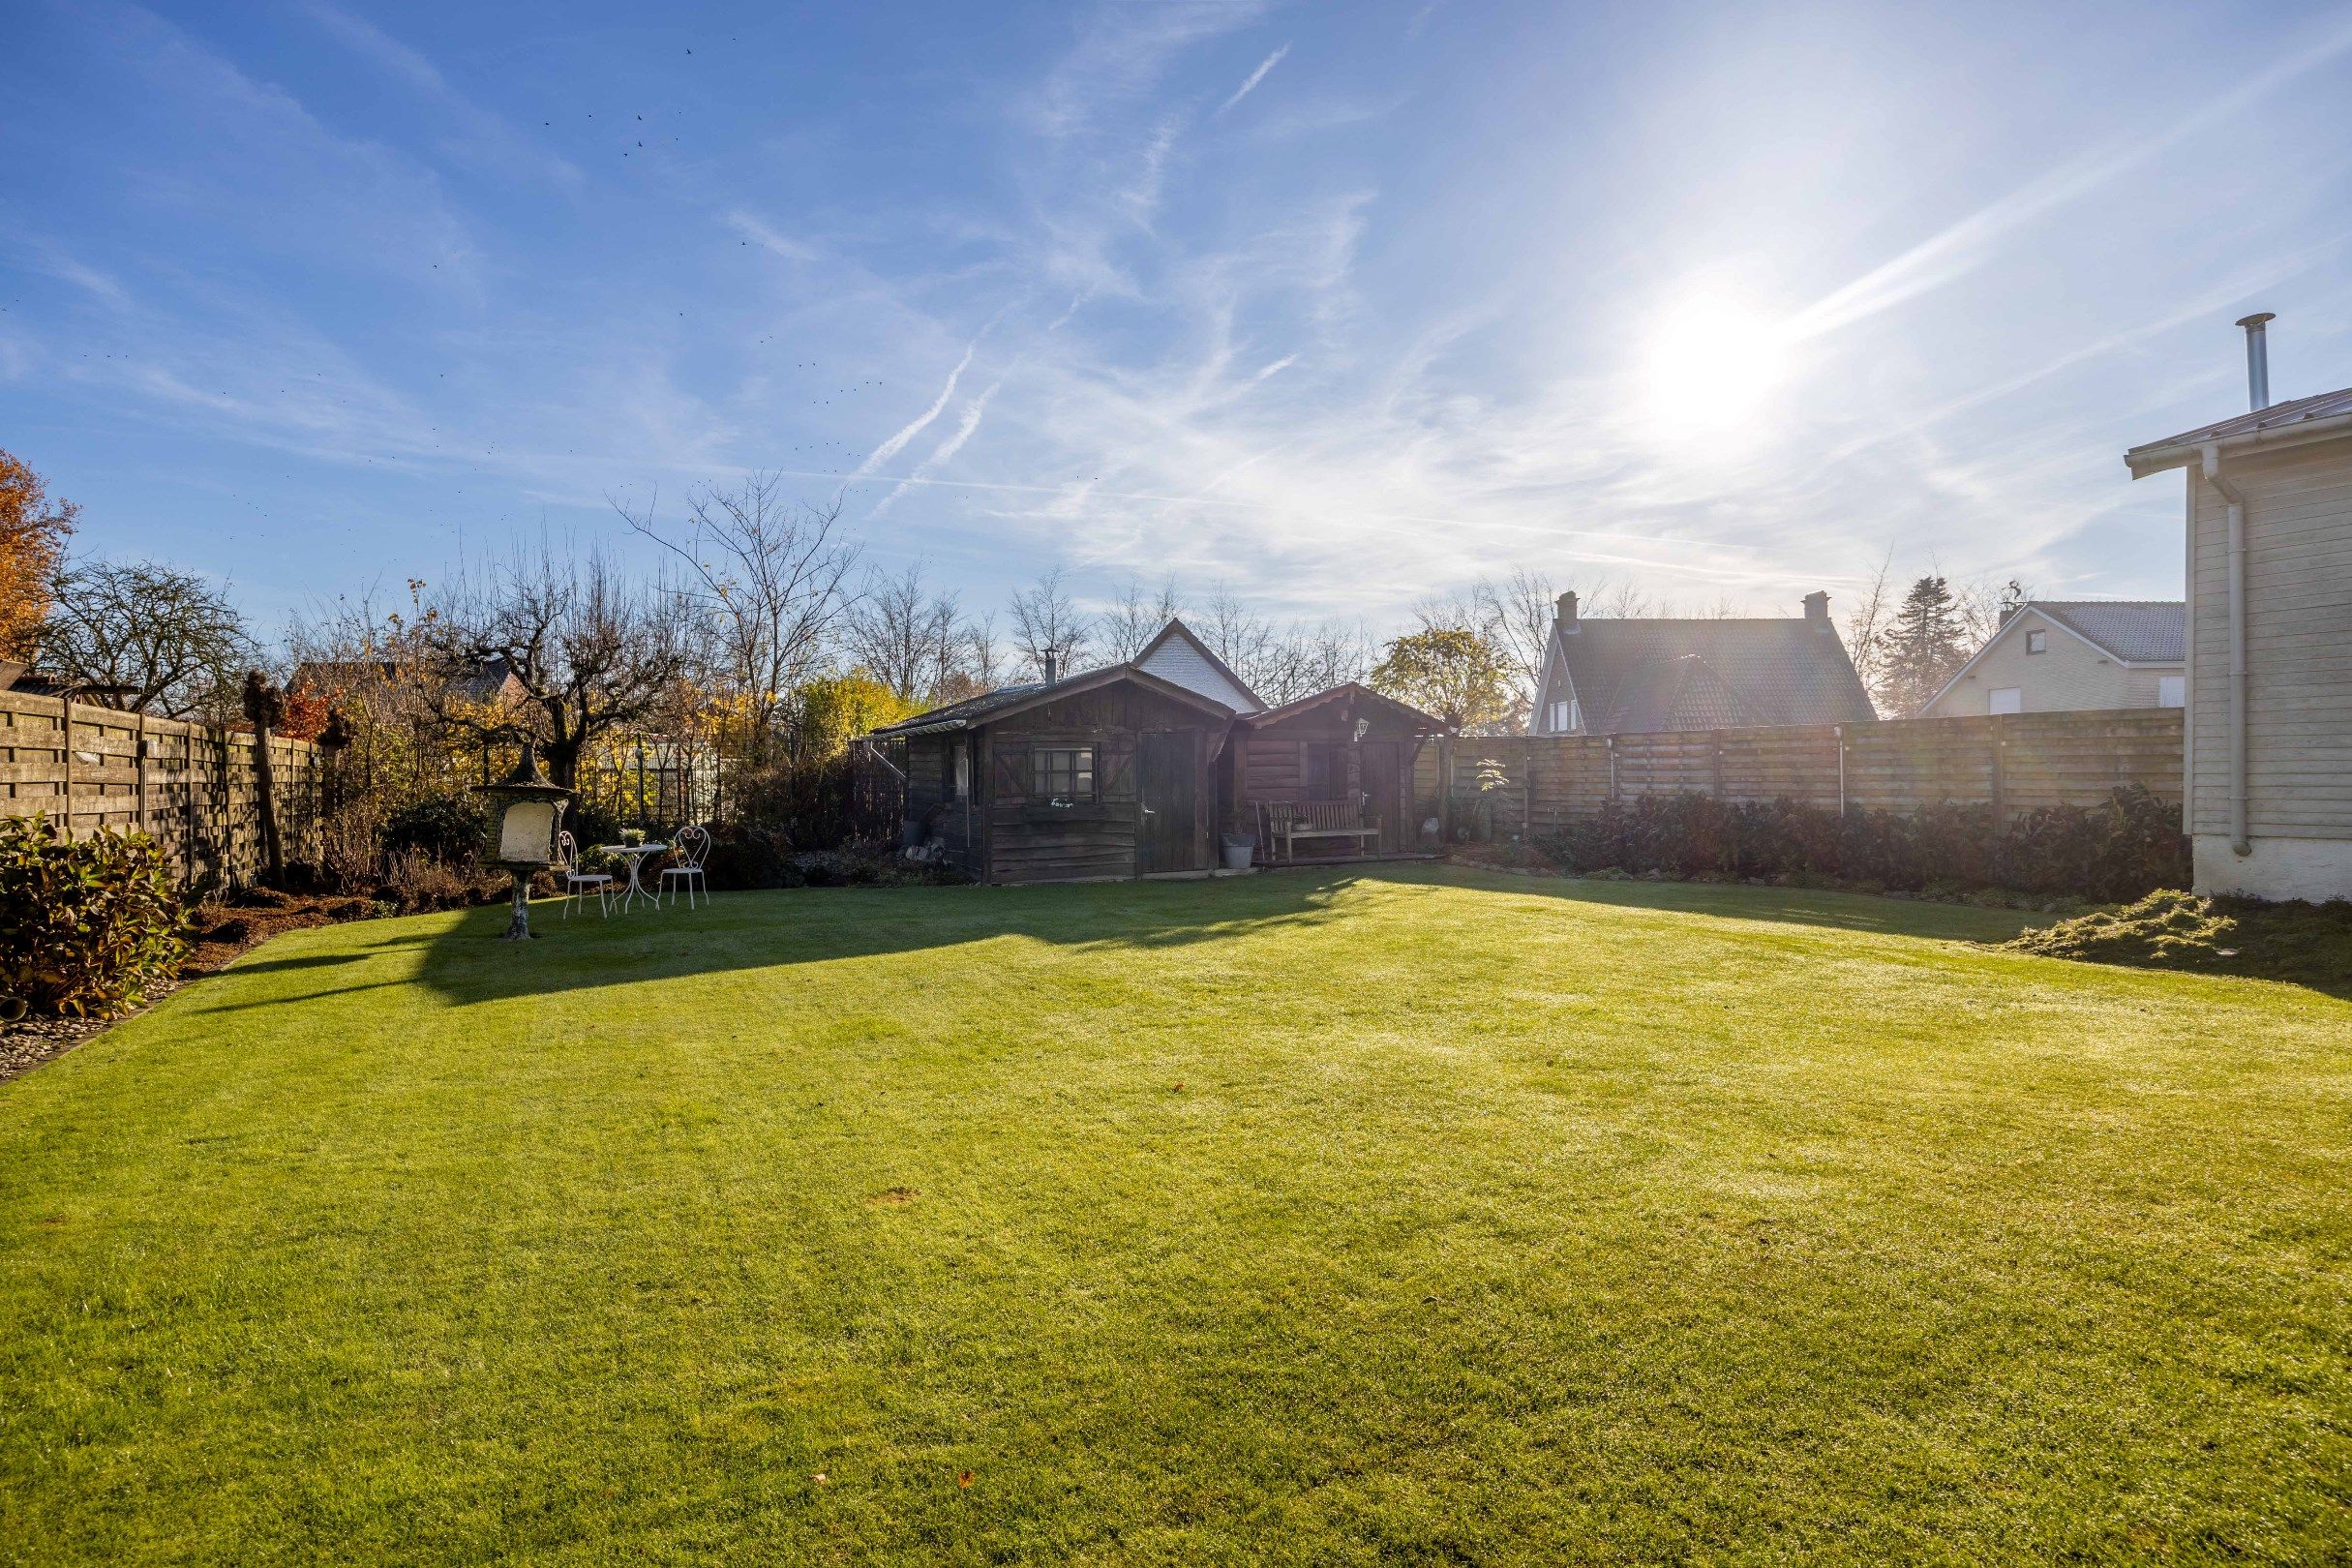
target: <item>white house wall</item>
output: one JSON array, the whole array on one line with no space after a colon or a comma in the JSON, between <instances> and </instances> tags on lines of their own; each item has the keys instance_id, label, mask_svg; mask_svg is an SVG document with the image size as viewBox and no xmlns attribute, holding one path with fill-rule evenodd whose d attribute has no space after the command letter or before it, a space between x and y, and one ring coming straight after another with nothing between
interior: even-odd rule
<instances>
[{"instance_id":1,"label":"white house wall","mask_svg":"<svg viewBox=\"0 0 2352 1568\"><path fill-rule=\"evenodd\" d=\"M1990 692L2012 687L2021 692L2022 712L2151 708L2161 706L2161 678L2184 674L2183 664L2125 665L2037 611L2021 609L1970 669L1920 716L1927 717L1985 716L1990 710ZM2045 652L2029 653L2027 631L2045 631Z\"/></svg>"},{"instance_id":2,"label":"white house wall","mask_svg":"<svg viewBox=\"0 0 2352 1568\"><path fill-rule=\"evenodd\" d=\"M2223 457L2223 471L2246 495L2248 826L2257 853L2242 860L2229 852L2229 635L2227 601L2226 502L2193 467L2190 597L2192 834L2198 851L2199 886L2277 896L2352 896L2352 440L2330 440L2267 456Z\"/></svg>"}]
</instances>

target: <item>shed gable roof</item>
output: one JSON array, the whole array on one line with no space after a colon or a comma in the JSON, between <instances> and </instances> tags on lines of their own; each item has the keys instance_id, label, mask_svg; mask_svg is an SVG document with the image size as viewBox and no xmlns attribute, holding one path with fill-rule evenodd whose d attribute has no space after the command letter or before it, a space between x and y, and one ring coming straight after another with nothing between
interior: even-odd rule
<instances>
[{"instance_id":1,"label":"shed gable roof","mask_svg":"<svg viewBox=\"0 0 2352 1568\"><path fill-rule=\"evenodd\" d=\"M1554 626L1551 654L1574 687L1585 733L1602 735L1742 725L1818 724L1871 721L1877 715L1832 623L1808 618L1702 619L1580 619L1571 627Z\"/></svg>"},{"instance_id":2,"label":"shed gable roof","mask_svg":"<svg viewBox=\"0 0 2352 1568\"><path fill-rule=\"evenodd\" d=\"M1217 701L1240 713L1261 711L1266 705L1205 643L1177 618L1172 618L1131 661L1132 665Z\"/></svg>"},{"instance_id":3,"label":"shed gable roof","mask_svg":"<svg viewBox=\"0 0 2352 1568\"><path fill-rule=\"evenodd\" d=\"M1232 718L1235 710L1226 705L1127 662L1076 675L1051 682L1028 682L1003 688L927 711L871 732L874 738L898 738L977 728L1052 701L1125 681L1220 718Z\"/></svg>"}]
</instances>

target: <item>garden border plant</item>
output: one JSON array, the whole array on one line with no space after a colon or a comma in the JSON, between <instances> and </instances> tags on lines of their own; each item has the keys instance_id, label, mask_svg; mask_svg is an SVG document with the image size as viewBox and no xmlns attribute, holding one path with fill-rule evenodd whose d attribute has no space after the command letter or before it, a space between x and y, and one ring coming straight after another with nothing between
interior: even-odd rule
<instances>
[{"instance_id":1,"label":"garden border plant","mask_svg":"<svg viewBox=\"0 0 2352 1568\"><path fill-rule=\"evenodd\" d=\"M147 834L105 829L70 838L44 815L0 818L0 1017L36 1013L106 1018L127 1013L175 979L189 950L190 900L174 881L167 852Z\"/></svg>"},{"instance_id":2,"label":"garden border plant","mask_svg":"<svg viewBox=\"0 0 2352 1568\"><path fill-rule=\"evenodd\" d=\"M2162 888L2186 886L2191 873L2179 809L2134 784L2117 789L2096 806L2046 806L2001 823L1990 805L1942 802L1908 813L1853 808L1843 812L1789 800L1728 801L1697 793L1639 796L1568 822L1532 841L1531 849L1560 869L1576 873L1661 874L1687 880L1828 882L1859 890L1941 894L2001 890L2100 902L2126 902Z\"/></svg>"}]
</instances>

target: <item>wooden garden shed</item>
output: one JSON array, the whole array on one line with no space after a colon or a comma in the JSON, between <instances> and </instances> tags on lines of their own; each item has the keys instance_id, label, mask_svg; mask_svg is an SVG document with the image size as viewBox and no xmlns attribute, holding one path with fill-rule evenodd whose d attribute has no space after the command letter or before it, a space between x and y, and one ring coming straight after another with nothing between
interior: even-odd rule
<instances>
[{"instance_id":1,"label":"wooden garden shed","mask_svg":"<svg viewBox=\"0 0 2352 1568\"><path fill-rule=\"evenodd\" d=\"M1256 834L1259 862L1415 853L1420 849L1420 823L1412 784L1415 762L1425 744L1445 732L1441 720L1357 683L1347 683L1237 720L1220 780L1230 829Z\"/></svg>"},{"instance_id":2,"label":"wooden garden shed","mask_svg":"<svg viewBox=\"0 0 2352 1568\"><path fill-rule=\"evenodd\" d=\"M872 739L898 750L905 774L908 823L916 841L940 845L943 859L990 884L1074 881L1207 873L1215 865L1218 769L1236 710L1221 701L1130 663L1073 677L1010 687L924 713L876 732Z\"/></svg>"}]
</instances>

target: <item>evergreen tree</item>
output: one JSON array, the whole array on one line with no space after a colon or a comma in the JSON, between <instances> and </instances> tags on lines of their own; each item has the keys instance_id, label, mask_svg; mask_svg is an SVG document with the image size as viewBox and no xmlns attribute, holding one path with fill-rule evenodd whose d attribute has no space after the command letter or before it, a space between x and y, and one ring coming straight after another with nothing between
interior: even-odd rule
<instances>
[{"instance_id":1,"label":"evergreen tree","mask_svg":"<svg viewBox=\"0 0 2352 1568\"><path fill-rule=\"evenodd\" d=\"M1883 714L1912 717L1938 693L1970 655L1969 639L1954 596L1943 576L1926 576L1914 583L1891 620L1880 634L1873 694Z\"/></svg>"}]
</instances>

